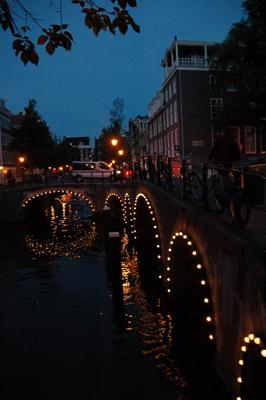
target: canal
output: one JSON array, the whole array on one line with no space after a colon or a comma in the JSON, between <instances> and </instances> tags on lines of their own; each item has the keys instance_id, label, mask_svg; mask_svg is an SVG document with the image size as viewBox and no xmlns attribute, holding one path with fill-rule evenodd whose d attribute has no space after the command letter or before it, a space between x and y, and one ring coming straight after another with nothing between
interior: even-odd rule
<instances>
[{"instance_id":1,"label":"canal","mask_svg":"<svg viewBox=\"0 0 266 400\"><path fill-rule=\"evenodd\" d=\"M0 255L0 362L1 378L0 395L3 400L16 398L28 400L46 399L79 400L123 399L184 400L211 399L224 400L231 399L213 368L209 350L201 347L195 340L195 327L193 333L186 329L187 310L182 310L165 298L163 291L145 276L145 265L141 265L137 252L129 244L127 234L123 236L121 249L122 265L121 282L119 272L114 273L112 263L105 250L105 235L103 222L99 219L94 220L89 208L80 200L68 202L62 197L38 205L28 222L21 226L1 226ZM150 257L144 257L146 264Z\"/></svg>"}]
</instances>

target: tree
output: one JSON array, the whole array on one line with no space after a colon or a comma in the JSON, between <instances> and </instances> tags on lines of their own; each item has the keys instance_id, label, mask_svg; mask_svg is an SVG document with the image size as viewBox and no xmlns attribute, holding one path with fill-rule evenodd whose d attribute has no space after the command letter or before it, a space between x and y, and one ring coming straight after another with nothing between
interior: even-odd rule
<instances>
[{"instance_id":1,"label":"tree","mask_svg":"<svg viewBox=\"0 0 266 400\"><path fill-rule=\"evenodd\" d=\"M8 31L14 36L13 46L16 56L20 55L21 60L25 65L29 62L37 65L39 61L39 56L35 45L45 45L46 52L51 56L60 46L67 51L71 51L73 40L73 35L67 30L68 24L63 21L64 12L63 14L62 0L59 0L59 5L56 10L60 17L60 22L56 24L51 24L47 27L43 26L43 21L24 5L23 0L0 0L0 24L4 31ZM114 5L108 9L100 6L93 0L67 0L79 7L84 16L84 24L89 29L97 36L102 31L108 31L115 35L117 29L121 34L125 35L130 25L135 32L140 32L140 27L135 22L127 10L127 6L136 8L137 4L136 0L107 0ZM41 33L36 40L30 37L31 27L31 22L37 26ZM23 26L19 28L18 23L20 19L24 20ZM54 7L54 2L50 2Z\"/></svg>"},{"instance_id":2,"label":"tree","mask_svg":"<svg viewBox=\"0 0 266 400\"><path fill-rule=\"evenodd\" d=\"M13 133L14 138L12 146L17 152L26 156L26 163L29 168L39 167L40 168L47 168L50 163L54 161L55 157L55 141L45 121L41 117L36 109L36 100L31 99L25 108L21 124L18 129L15 129Z\"/></svg>"},{"instance_id":3,"label":"tree","mask_svg":"<svg viewBox=\"0 0 266 400\"><path fill-rule=\"evenodd\" d=\"M238 124L246 124L259 125L261 120L266 117L266 41L266 4L265 0L247 0L243 2L243 9L246 16L241 21L233 25L226 38L222 43L216 46L211 62L211 66L216 77L216 85L225 99L223 107L217 120L217 125L232 126Z\"/></svg>"},{"instance_id":4,"label":"tree","mask_svg":"<svg viewBox=\"0 0 266 400\"><path fill-rule=\"evenodd\" d=\"M99 138L98 144L99 154L100 158L105 161L110 162L112 159L117 158L117 151L122 148L125 152L125 158L128 153L128 147L125 139L122 135L123 122L125 117L124 114L124 100L118 97L113 101L113 107L110 112L110 126L103 128L102 132ZM118 139L118 143L114 148L111 143L112 139Z\"/></svg>"},{"instance_id":5,"label":"tree","mask_svg":"<svg viewBox=\"0 0 266 400\"><path fill-rule=\"evenodd\" d=\"M212 61L212 65L217 79L217 86L221 88L222 92L226 93L224 107L219 117L218 122L226 121L230 124L239 123L245 123L256 124L265 114L266 74L266 32L265 25L266 11L265 2L258 0L248 0L243 3L244 10L246 15L239 23L234 24L225 41L216 47L215 57Z\"/></svg>"},{"instance_id":6,"label":"tree","mask_svg":"<svg viewBox=\"0 0 266 400\"><path fill-rule=\"evenodd\" d=\"M125 118L124 113L124 100L118 97L113 101L113 107L110 112L110 129L112 129L114 134L119 136L122 130L123 122Z\"/></svg>"}]
</instances>

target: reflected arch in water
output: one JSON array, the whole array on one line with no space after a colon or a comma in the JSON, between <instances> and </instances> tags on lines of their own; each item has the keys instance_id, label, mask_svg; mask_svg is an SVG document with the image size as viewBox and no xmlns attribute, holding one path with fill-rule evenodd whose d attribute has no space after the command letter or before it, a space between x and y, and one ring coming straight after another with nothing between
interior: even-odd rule
<instances>
[{"instance_id":1,"label":"reflected arch in water","mask_svg":"<svg viewBox=\"0 0 266 400\"><path fill-rule=\"evenodd\" d=\"M28 207L36 205L36 201L40 205L40 201L44 201L48 199L54 199L67 203L74 204L83 200L90 209L91 214L95 214L95 205L93 199L89 196L88 196L83 192L76 191L72 190L62 189L57 189L53 189L37 191L30 193L23 201L20 206L19 211L20 219L23 220L28 217Z\"/></svg>"},{"instance_id":2,"label":"reflected arch in water","mask_svg":"<svg viewBox=\"0 0 266 400\"><path fill-rule=\"evenodd\" d=\"M140 272L143 276L143 282L146 279L151 279L157 282L162 281L162 273L163 267L161 241L157 218L155 212L149 199L144 193L139 193L136 197L134 203L133 216L134 228L134 247L136 248L140 262Z\"/></svg>"},{"instance_id":3,"label":"reflected arch in water","mask_svg":"<svg viewBox=\"0 0 266 400\"><path fill-rule=\"evenodd\" d=\"M179 310L180 314L184 316L183 324L185 329L189 332L190 340L194 340L201 348L210 350L209 355L213 356L215 344L215 318L212 304L210 287L204 263L200 254L192 239L185 233L180 231L175 233L172 237L169 244L167 256L167 264L164 270L164 285L169 296Z\"/></svg>"},{"instance_id":4,"label":"reflected arch in water","mask_svg":"<svg viewBox=\"0 0 266 400\"><path fill-rule=\"evenodd\" d=\"M262 337L253 333L250 333L244 337L241 347L241 357L238 362L239 369L239 373L236 379L238 386L237 400L258 400L262 399L266 392L266 384L265 380L266 372L266 342Z\"/></svg>"}]
</instances>

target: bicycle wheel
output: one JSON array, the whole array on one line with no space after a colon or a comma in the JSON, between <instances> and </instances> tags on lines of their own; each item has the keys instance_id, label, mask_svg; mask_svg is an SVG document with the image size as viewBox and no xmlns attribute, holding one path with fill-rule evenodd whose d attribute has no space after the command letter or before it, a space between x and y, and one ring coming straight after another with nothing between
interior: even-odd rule
<instances>
[{"instance_id":1,"label":"bicycle wheel","mask_svg":"<svg viewBox=\"0 0 266 400\"><path fill-rule=\"evenodd\" d=\"M191 193L194 199L198 201L202 201L203 199L203 183L201 179L196 173L192 172L190 176L190 185Z\"/></svg>"},{"instance_id":2,"label":"bicycle wheel","mask_svg":"<svg viewBox=\"0 0 266 400\"><path fill-rule=\"evenodd\" d=\"M229 204L230 212L233 220L236 224L242 228L247 224L250 218L250 207L248 203L248 201L246 197L241 191L237 192L233 199L230 199Z\"/></svg>"},{"instance_id":3,"label":"bicycle wheel","mask_svg":"<svg viewBox=\"0 0 266 400\"><path fill-rule=\"evenodd\" d=\"M220 175L216 175L214 180L212 186L213 193L215 202L216 208L217 213L222 214L225 209L227 206L228 202L225 189L224 183Z\"/></svg>"}]
</instances>

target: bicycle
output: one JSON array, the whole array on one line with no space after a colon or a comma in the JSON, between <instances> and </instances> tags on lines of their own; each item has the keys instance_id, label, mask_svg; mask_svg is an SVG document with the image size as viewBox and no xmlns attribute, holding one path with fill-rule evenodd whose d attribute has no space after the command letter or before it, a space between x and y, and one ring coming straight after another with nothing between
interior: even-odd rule
<instances>
[{"instance_id":1,"label":"bicycle","mask_svg":"<svg viewBox=\"0 0 266 400\"><path fill-rule=\"evenodd\" d=\"M219 213L223 213L227 208L228 210L233 222L242 228L247 224L250 218L250 207L247 196L244 191L241 172L239 171L228 170L224 168L220 168L216 167L215 169L216 173L211 176L211 191L213 194L218 214Z\"/></svg>"},{"instance_id":2,"label":"bicycle","mask_svg":"<svg viewBox=\"0 0 266 400\"><path fill-rule=\"evenodd\" d=\"M186 197L187 196L191 197L194 199L198 201L202 201L203 200L204 192L204 185L202 180L200 176L194 171L193 170L189 160L184 160L182 164L183 187L183 191Z\"/></svg>"}]
</instances>

